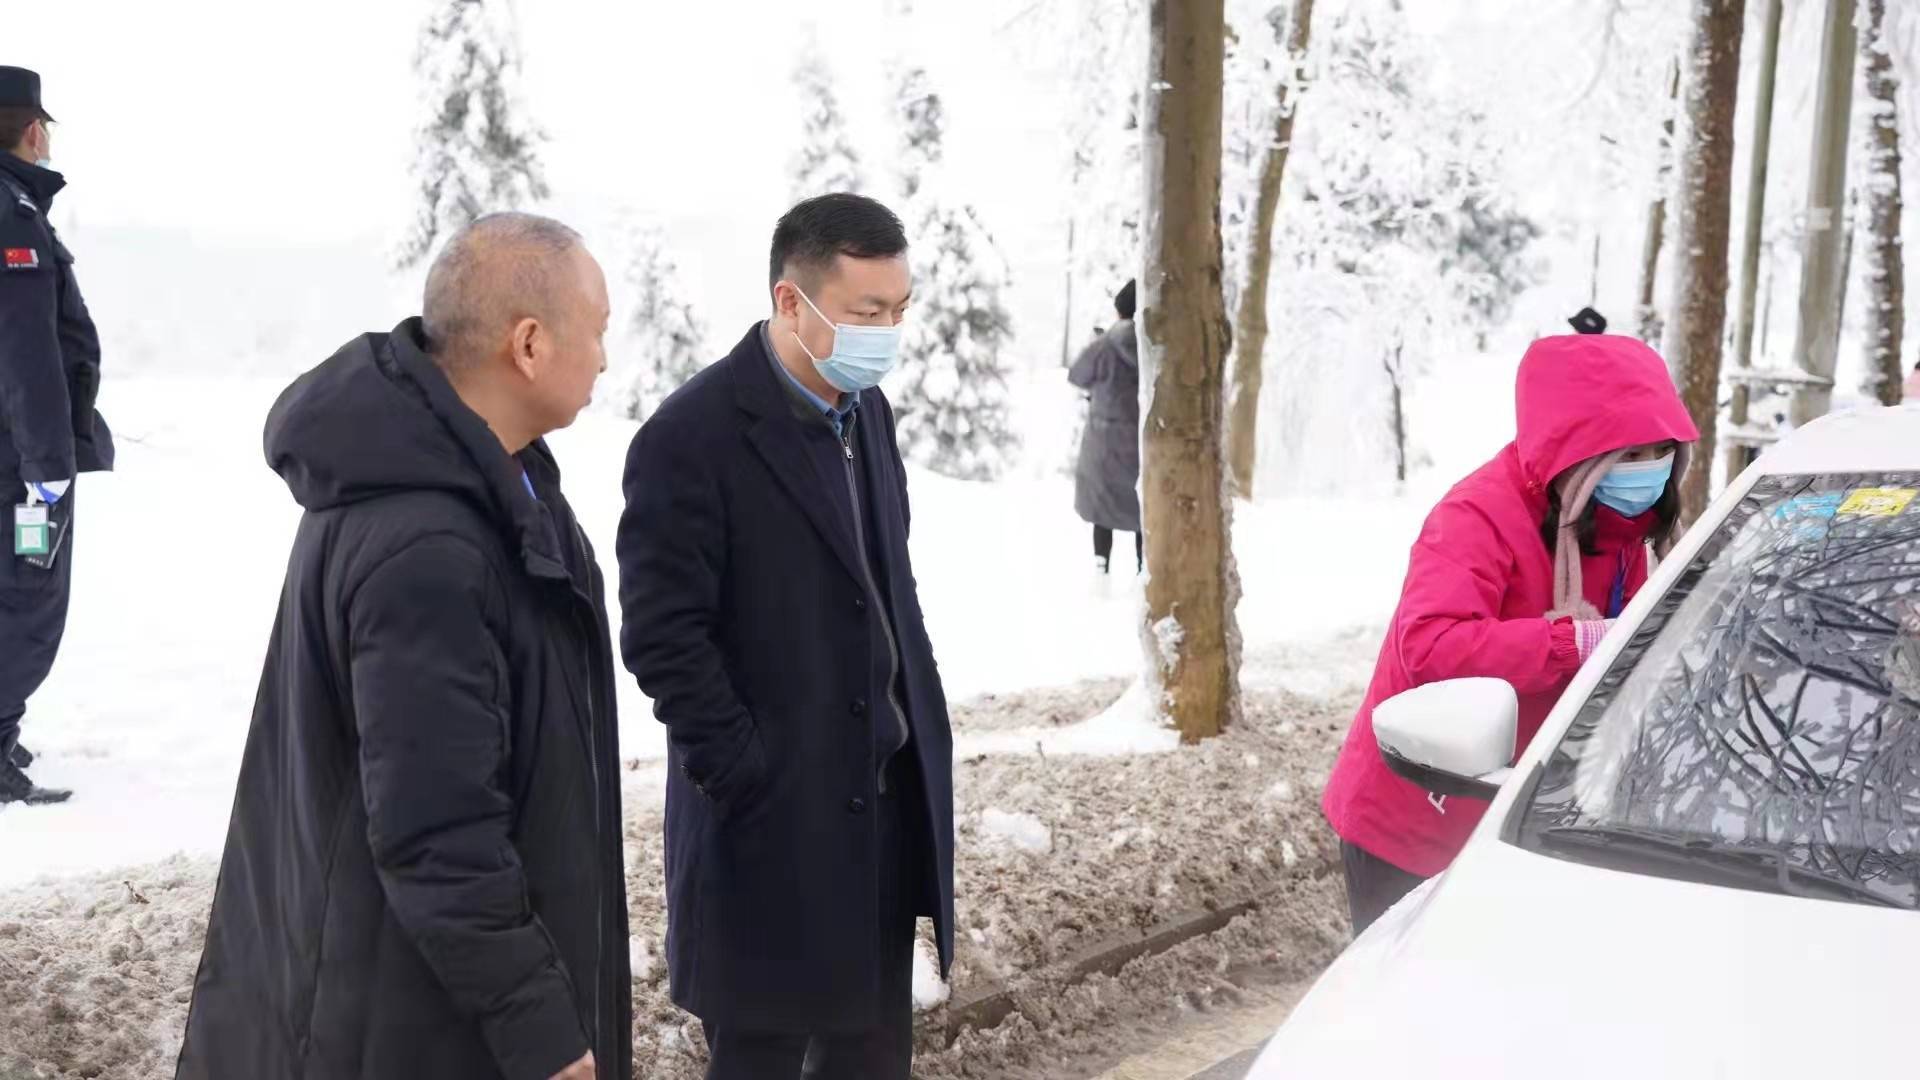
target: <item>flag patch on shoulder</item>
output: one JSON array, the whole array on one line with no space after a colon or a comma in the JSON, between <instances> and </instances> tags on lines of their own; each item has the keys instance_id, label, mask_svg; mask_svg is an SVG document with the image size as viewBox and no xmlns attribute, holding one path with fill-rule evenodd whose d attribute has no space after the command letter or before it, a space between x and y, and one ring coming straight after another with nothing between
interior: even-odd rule
<instances>
[{"instance_id":1,"label":"flag patch on shoulder","mask_svg":"<svg viewBox=\"0 0 1920 1080\"><path fill-rule=\"evenodd\" d=\"M39 269L40 263L36 249L31 248L6 248L4 252L4 266L6 270L26 270Z\"/></svg>"}]
</instances>

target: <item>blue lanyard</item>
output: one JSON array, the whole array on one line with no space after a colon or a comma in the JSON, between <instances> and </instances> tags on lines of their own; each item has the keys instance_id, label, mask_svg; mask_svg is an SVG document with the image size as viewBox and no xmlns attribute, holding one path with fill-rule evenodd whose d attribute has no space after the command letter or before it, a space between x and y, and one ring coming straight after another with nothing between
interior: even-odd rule
<instances>
[{"instance_id":1,"label":"blue lanyard","mask_svg":"<svg viewBox=\"0 0 1920 1080\"><path fill-rule=\"evenodd\" d=\"M1608 604L1607 617L1611 619L1619 617L1626 605L1626 584L1628 573L1628 564L1627 551L1620 551L1618 569L1611 587Z\"/></svg>"}]
</instances>

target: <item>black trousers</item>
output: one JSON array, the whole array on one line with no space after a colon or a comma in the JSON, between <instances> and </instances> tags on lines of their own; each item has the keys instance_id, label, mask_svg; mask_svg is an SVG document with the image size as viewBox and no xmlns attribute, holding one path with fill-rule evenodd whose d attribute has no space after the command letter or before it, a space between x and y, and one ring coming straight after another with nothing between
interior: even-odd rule
<instances>
[{"instance_id":1,"label":"black trousers","mask_svg":"<svg viewBox=\"0 0 1920 1080\"><path fill-rule=\"evenodd\" d=\"M1114 538L1114 531L1106 526L1094 525L1094 548L1096 556L1106 565L1110 564ZM1137 569L1144 569L1144 533L1135 533L1135 541Z\"/></svg>"},{"instance_id":2,"label":"black trousers","mask_svg":"<svg viewBox=\"0 0 1920 1080\"><path fill-rule=\"evenodd\" d=\"M1405 871L1351 843L1342 840L1341 845L1342 860L1353 932L1356 938L1384 913L1427 879Z\"/></svg>"},{"instance_id":3,"label":"black trousers","mask_svg":"<svg viewBox=\"0 0 1920 1080\"><path fill-rule=\"evenodd\" d=\"M51 515L69 530L52 569L36 568L12 553L15 508L24 498L24 486L18 479L0 477L0 502L4 502L4 550L0 550L0 763L4 762L19 739L20 727L28 699L39 689L51 671L63 637L69 605L73 551L72 516L77 483L71 487Z\"/></svg>"},{"instance_id":4,"label":"black trousers","mask_svg":"<svg viewBox=\"0 0 1920 1080\"><path fill-rule=\"evenodd\" d=\"M847 1034L774 1033L745 1031L702 1022L711 1058L706 1080L910 1080L913 1036L912 971L919 902L929 884L927 854L921 850L929 833L921 806L925 800L911 746L898 752L889 768L887 789L878 800L879 849L890 864L879 878L881 924L875 927L880 943L883 1020L875 1029Z\"/></svg>"}]
</instances>

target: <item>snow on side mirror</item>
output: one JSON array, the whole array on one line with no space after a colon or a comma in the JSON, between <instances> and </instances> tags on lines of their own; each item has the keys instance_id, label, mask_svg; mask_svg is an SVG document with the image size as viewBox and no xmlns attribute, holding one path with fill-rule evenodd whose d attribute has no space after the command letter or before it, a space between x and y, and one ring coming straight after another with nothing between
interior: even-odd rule
<instances>
[{"instance_id":1,"label":"snow on side mirror","mask_svg":"<svg viewBox=\"0 0 1920 1080\"><path fill-rule=\"evenodd\" d=\"M1373 732L1384 759L1395 773L1435 794L1492 800L1511 771L1517 731L1518 703L1515 690L1502 679L1474 678L1433 683L1410 690L1378 705L1372 715Z\"/></svg>"}]
</instances>

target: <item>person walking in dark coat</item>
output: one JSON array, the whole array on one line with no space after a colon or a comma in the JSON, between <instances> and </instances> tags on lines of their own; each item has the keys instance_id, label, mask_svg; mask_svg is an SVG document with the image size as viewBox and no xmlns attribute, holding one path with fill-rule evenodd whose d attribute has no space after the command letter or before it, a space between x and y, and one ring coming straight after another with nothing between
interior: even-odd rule
<instances>
[{"instance_id":1,"label":"person walking in dark coat","mask_svg":"<svg viewBox=\"0 0 1920 1080\"><path fill-rule=\"evenodd\" d=\"M605 365L602 341L609 315L605 278L572 229L544 218L510 213L483 218L452 237L428 274L423 316L354 340L283 393L266 420L265 453L303 508L260 686L177 1073L180 1080L627 1080L631 1075L631 993L611 639L595 556L561 491L559 469L541 437L574 421Z\"/></svg>"},{"instance_id":2,"label":"person walking in dark coat","mask_svg":"<svg viewBox=\"0 0 1920 1080\"><path fill-rule=\"evenodd\" d=\"M1114 298L1118 321L1082 352L1068 371L1071 384L1089 393L1090 406L1076 467L1075 507L1078 514L1093 526L1095 551L1099 572L1109 572L1115 530L1134 533L1137 569L1143 569L1143 540L1138 492L1140 445L1138 346L1134 323L1137 285L1130 280Z\"/></svg>"},{"instance_id":3,"label":"person walking in dark coat","mask_svg":"<svg viewBox=\"0 0 1920 1080\"><path fill-rule=\"evenodd\" d=\"M714 1080L907 1080L912 1050L911 975L917 917L933 916L943 972L953 953L952 743L948 712L909 561L909 497L890 404L876 385L893 365L910 290L906 237L896 216L868 198L838 193L800 203L781 219L772 238L769 318L751 328L732 351L668 398L633 440L625 472L626 509L618 536L623 656L669 731L665 863L669 917L667 951L673 1001L703 1020Z\"/></svg>"},{"instance_id":4,"label":"person walking in dark coat","mask_svg":"<svg viewBox=\"0 0 1920 1080\"><path fill-rule=\"evenodd\" d=\"M0 67L0 356L0 485L12 546L10 557L0 558L0 803L44 804L66 801L71 792L37 787L25 773L34 758L18 741L28 700L49 675L65 631L72 576L75 480L79 473L111 470L115 456L111 433L94 407L100 376L100 342L73 271L73 259L48 220L54 198L65 186L65 177L50 168L52 118L42 106L39 75L23 68Z\"/></svg>"}]
</instances>

